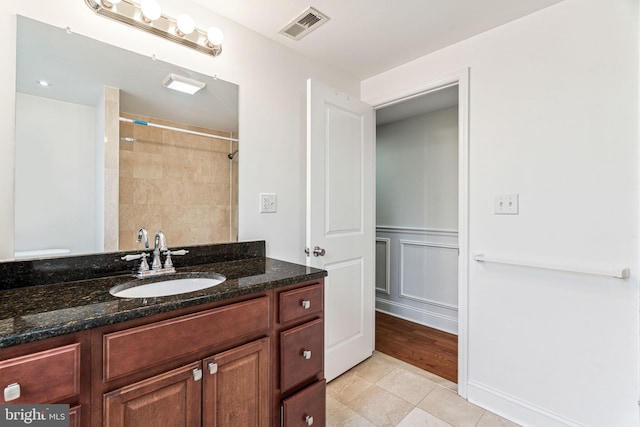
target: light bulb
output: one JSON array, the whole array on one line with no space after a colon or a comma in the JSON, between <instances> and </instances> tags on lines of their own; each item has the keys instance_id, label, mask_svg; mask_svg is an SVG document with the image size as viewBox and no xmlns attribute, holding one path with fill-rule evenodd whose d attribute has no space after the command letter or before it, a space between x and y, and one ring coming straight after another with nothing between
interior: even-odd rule
<instances>
[{"instance_id":1,"label":"light bulb","mask_svg":"<svg viewBox=\"0 0 640 427\"><path fill-rule=\"evenodd\" d=\"M158 3L154 0L143 0L140 7L141 7L142 14L144 18L149 21L153 21L158 19L161 15L161 9Z\"/></svg>"},{"instance_id":2,"label":"light bulb","mask_svg":"<svg viewBox=\"0 0 640 427\"><path fill-rule=\"evenodd\" d=\"M177 18L176 22L178 31L183 35L187 35L192 33L195 29L195 25L194 21L190 16L185 14L180 14Z\"/></svg>"},{"instance_id":3,"label":"light bulb","mask_svg":"<svg viewBox=\"0 0 640 427\"><path fill-rule=\"evenodd\" d=\"M221 45L223 40L224 36L222 32L219 28L215 27L212 27L208 29L207 36L208 42L212 45L217 46Z\"/></svg>"}]
</instances>

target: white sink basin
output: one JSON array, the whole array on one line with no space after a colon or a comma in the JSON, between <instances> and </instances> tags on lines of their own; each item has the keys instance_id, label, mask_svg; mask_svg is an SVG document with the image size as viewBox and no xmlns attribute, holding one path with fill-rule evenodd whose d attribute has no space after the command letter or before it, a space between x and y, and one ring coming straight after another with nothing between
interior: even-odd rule
<instances>
[{"instance_id":1,"label":"white sink basin","mask_svg":"<svg viewBox=\"0 0 640 427\"><path fill-rule=\"evenodd\" d=\"M129 283L115 286L110 290L110 294L117 297L126 298L148 298L175 295L192 292L209 288L223 283L227 277L217 274L208 274L207 277L169 278L165 280L142 284Z\"/></svg>"}]
</instances>

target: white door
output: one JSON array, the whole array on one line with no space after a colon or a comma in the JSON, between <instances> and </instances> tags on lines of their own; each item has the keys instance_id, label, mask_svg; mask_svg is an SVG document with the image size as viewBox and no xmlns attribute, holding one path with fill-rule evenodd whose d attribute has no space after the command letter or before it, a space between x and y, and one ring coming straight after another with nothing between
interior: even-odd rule
<instances>
[{"instance_id":1,"label":"white door","mask_svg":"<svg viewBox=\"0 0 640 427\"><path fill-rule=\"evenodd\" d=\"M375 123L373 110L369 105L309 79L307 89L307 245L310 250L307 264L329 271L325 283L325 376L328 382L370 356L374 348L374 311L375 201Z\"/></svg>"}]
</instances>

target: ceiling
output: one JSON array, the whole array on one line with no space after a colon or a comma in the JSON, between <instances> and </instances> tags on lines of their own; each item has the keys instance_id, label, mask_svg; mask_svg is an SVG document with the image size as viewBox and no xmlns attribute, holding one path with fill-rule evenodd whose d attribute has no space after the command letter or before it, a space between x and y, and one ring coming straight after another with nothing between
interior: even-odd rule
<instances>
[{"instance_id":1,"label":"ceiling","mask_svg":"<svg viewBox=\"0 0 640 427\"><path fill-rule=\"evenodd\" d=\"M365 79L440 49L562 1L558 0L328 0L317 1L284 0L192 0L220 14L304 55L336 67L360 79ZM310 5L331 19L299 41L294 41L279 33L282 28L306 10Z\"/></svg>"},{"instance_id":2,"label":"ceiling","mask_svg":"<svg viewBox=\"0 0 640 427\"><path fill-rule=\"evenodd\" d=\"M68 34L64 29L51 26L19 15L17 30L16 86L17 92L88 106L97 106L105 85L120 89L120 111L238 134L238 86L234 84L189 70L179 66L151 58L76 34ZM170 72L206 83L206 87L193 96L167 89L161 83ZM52 85L44 88L38 84L38 80L46 80Z\"/></svg>"}]
</instances>

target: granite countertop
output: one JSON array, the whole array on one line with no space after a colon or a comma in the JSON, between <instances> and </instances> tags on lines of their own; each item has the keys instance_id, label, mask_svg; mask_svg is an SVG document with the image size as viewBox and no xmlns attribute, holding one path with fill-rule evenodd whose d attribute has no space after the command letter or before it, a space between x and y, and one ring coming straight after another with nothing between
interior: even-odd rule
<instances>
[{"instance_id":1,"label":"granite countertop","mask_svg":"<svg viewBox=\"0 0 640 427\"><path fill-rule=\"evenodd\" d=\"M107 277L2 290L0 294L0 348L16 345L170 311L231 298L310 280L323 278L328 274L323 270L268 258L253 258L177 268L177 273L186 275L190 272L214 272L226 276L226 281L214 287L198 291L166 297L125 299L112 296L109 292L111 287L133 281L143 284L160 278L137 279L129 275L118 275ZM161 276L165 279L171 276Z\"/></svg>"}]
</instances>

